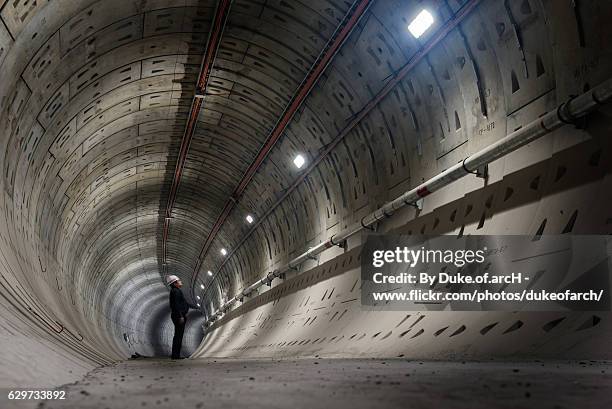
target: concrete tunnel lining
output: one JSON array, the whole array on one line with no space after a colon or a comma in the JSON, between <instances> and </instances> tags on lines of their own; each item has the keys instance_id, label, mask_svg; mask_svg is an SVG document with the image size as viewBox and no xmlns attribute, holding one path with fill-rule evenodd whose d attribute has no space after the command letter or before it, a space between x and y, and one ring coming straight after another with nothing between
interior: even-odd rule
<instances>
[{"instance_id":1,"label":"concrete tunnel lining","mask_svg":"<svg viewBox=\"0 0 612 409\"><path fill-rule=\"evenodd\" d=\"M121 361L136 353L149 356L167 355L172 336L164 274L176 274L185 282L187 298L201 305L202 314L190 316L184 347L195 358L337 357L341 358L404 357L427 359L541 358L610 359L608 345L612 329L609 312L530 313L427 311L415 314L361 311L355 293L360 272L356 254L362 238L352 237L345 248L335 247L245 297L203 333L202 326L226 301L306 251L361 220L373 210L558 106L608 80L612 71L610 2L527 1L372 1L295 114L216 232L212 229L311 68L355 4L341 0L265 1L233 0L221 34L173 206L167 239L163 240L166 209L181 144L218 3L212 0L167 1L57 0L33 2L0 0L0 127L3 201L0 210L2 365L0 376L5 387L27 384L54 386L75 381L97 366ZM490 164L488 184L468 176L428 196L421 209L405 208L378 226L379 231L430 234L550 234L562 233L575 213L570 234L610 234L606 202L609 197L610 105L589 115L587 127L565 126ZM475 7L386 92L385 87L466 6ZM433 26L416 40L405 27L421 8L429 8L436 16ZM291 163L297 153L316 165L306 176ZM553 331L542 331L543 326L563 318ZM478 331L494 323L498 326L484 336ZM244 222L247 213L255 218L254 225ZM464 326L461 336L446 335ZM519 321L521 329L503 333ZM343 140L326 153L340 134ZM377 105L369 103L384 91Z\"/></svg>"}]
</instances>

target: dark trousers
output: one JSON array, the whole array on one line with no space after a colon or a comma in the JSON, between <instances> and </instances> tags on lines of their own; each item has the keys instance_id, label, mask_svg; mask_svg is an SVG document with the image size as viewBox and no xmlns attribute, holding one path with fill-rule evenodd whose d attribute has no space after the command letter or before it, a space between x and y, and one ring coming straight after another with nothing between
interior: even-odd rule
<instances>
[{"instance_id":1,"label":"dark trousers","mask_svg":"<svg viewBox=\"0 0 612 409\"><path fill-rule=\"evenodd\" d=\"M176 359L180 358L180 353L184 331L186 323L186 316L183 320L183 324L179 322L180 318L172 316L171 318L175 328L174 333L172 349L172 359Z\"/></svg>"}]
</instances>

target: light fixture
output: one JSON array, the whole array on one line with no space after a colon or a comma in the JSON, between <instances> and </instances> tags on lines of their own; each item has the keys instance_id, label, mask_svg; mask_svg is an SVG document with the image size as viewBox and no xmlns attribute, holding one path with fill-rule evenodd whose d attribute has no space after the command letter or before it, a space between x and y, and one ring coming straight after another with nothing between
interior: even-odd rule
<instances>
[{"instance_id":1,"label":"light fixture","mask_svg":"<svg viewBox=\"0 0 612 409\"><path fill-rule=\"evenodd\" d=\"M208 276L212 276L213 274L209 269L207 272Z\"/></svg>"},{"instance_id":2,"label":"light fixture","mask_svg":"<svg viewBox=\"0 0 612 409\"><path fill-rule=\"evenodd\" d=\"M197 300L200 300L200 296L196 296Z\"/></svg>"},{"instance_id":3,"label":"light fixture","mask_svg":"<svg viewBox=\"0 0 612 409\"><path fill-rule=\"evenodd\" d=\"M227 255L227 250L224 248L223 247L220 251L223 256Z\"/></svg>"},{"instance_id":4,"label":"light fixture","mask_svg":"<svg viewBox=\"0 0 612 409\"><path fill-rule=\"evenodd\" d=\"M200 285L201 289L204 289L206 287L202 284Z\"/></svg>"},{"instance_id":5,"label":"light fixture","mask_svg":"<svg viewBox=\"0 0 612 409\"><path fill-rule=\"evenodd\" d=\"M412 20L412 22L408 26L409 31L415 38L419 38L433 23L434 19L431 13L424 9Z\"/></svg>"},{"instance_id":6,"label":"light fixture","mask_svg":"<svg viewBox=\"0 0 612 409\"><path fill-rule=\"evenodd\" d=\"M302 155L298 154L293 161L294 165L299 169L305 164L305 159Z\"/></svg>"},{"instance_id":7,"label":"light fixture","mask_svg":"<svg viewBox=\"0 0 612 409\"><path fill-rule=\"evenodd\" d=\"M246 216L246 221L250 224L252 224L254 220L253 216L249 214L249 215Z\"/></svg>"},{"instance_id":8,"label":"light fixture","mask_svg":"<svg viewBox=\"0 0 612 409\"><path fill-rule=\"evenodd\" d=\"M198 307L202 306L198 303L197 306Z\"/></svg>"}]
</instances>

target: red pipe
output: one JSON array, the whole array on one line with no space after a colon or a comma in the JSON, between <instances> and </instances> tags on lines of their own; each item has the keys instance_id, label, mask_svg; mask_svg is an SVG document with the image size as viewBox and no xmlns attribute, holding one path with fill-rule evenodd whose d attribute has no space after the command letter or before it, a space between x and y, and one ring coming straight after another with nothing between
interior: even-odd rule
<instances>
[{"instance_id":1,"label":"red pipe","mask_svg":"<svg viewBox=\"0 0 612 409\"><path fill-rule=\"evenodd\" d=\"M206 240L198 258L192 281L192 285L197 279L201 263L206 255L217 233L227 218L255 174L281 136L287 126L324 71L357 23L363 15L373 0L361 0L353 9L352 13L348 19L344 19L318 58L313 65L285 110L255 158L242 177L239 183L225 204L222 210Z\"/></svg>"},{"instance_id":2,"label":"red pipe","mask_svg":"<svg viewBox=\"0 0 612 409\"><path fill-rule=\"evenodd\" d=\"M179 150L179 155L176 165L165 212L164 219L162 245L162 262L166 263L166 254L167 242L169 231L169 223L176 197L177 192L181 179L186 159L195 130L199 114L202 107L203 98L218 48L220 44L223 31L229 12L231 0L220 0L217 7L212 28L209 37L206 50L203 59L196 87L196 94L192 103L188 119Z\"/></svg>"},{"instance_id":3,"label":"red pipe","mask_svg":"<svg viewBox=\"0 0 612 409\"><path fill-rule=\"evenodd\" d=\"M324 53L324 54L307 75L305 80L302 86L294 97L265 143L260 150L256 158L247 170L239 184L232 195L235 199L239 198L254 175L278 140L296 112L310 92L341 46L370 4L371 0L362 0L355 8L354 12Z\"/></svg>"}]
</instances>

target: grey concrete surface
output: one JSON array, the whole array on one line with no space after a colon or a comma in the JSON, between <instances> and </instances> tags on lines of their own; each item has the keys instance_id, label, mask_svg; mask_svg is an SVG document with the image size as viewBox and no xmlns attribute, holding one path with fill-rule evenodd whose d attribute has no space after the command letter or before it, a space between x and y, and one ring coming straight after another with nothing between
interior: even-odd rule
<instances>
[{"instance_id":1,"label":"grey concrete surface","mask_svg":"<svg viewBox=\"0 0 612 409\"><path fill-rule=\"evenodd\" d=\"M609 79L612 70L612 1L480 0L452 30L443 28L475 0L374 0L263 162L256 159L308 72L336 30L343 26L352 0L233 0L221 37L188 153L170 223L166 211L189 110L219 0L0 0L0 363L0 391L12 388L50 388L77 380L92 369L123 361L134 353L165 356L173 335L164 276L167 272L183 278L186 294L209 317L219 306L304 251L327 240L380 206L569 100ZM188 319L183 348L199 357L250 359L307 357L368 358L384 356L458 360L457 371L443 370L471 386L460 360L489 358L612 359L612 315L611 311L516 312L474 311L368 312L359 303L359 238L355 237L342 248L336 246L255 292L214 324L202 342L201 316ZM611 234L612 168L612 110L608 104L577 127L568 125L490 164L487 180L471 175L424 198L421 209L408 207L376 226L379 233L472 235ZM296 373L288 365L223 363L142 361L105 369L70 390L72 407L100 406L103 392L107 403L163 405L167 377L182 381L193 404L288 406L274 391L297 401L296 406L327 402L371 407L375 403L432 404L448 394L444 404L471 395L444 377L427 375L431 381L403 378L408 368L387 369L385 382L397 375L401 385L378 385L354 367L346 377L327 375L322 366L299 361ZM426 6L435 16L435 24L417 40L405 26ZM299 152L309 165L299 170L292 163ZM249 182L243 176L254 164L260 167ZM328 367L342 374L340 360ZM225 217L226 202L237 204ZM499 377L492 368L482 379ZM508 397L522 396L518 385ZM269 381L287 378L287 386ZM143 382L129 385L138 373Z\"/></svg>"},{"instance_id":2,"label":"grey concrete surface","mask_svg":"<svg viewBox=\"0 0 612 409\"><path fill-rule=\"evenodd\" d=\"M172 361L164 359L142 359L121 362L113 366L96 369L79 382L58 388L67 392L67 400L42 403L37 407L46 409L57 408L222 408L387 408L391 407L414 408L607 408L612 407L612 363L604 361L459 362L356 359L249 360L195 359Z\"/></svg>"}]
</instances>

